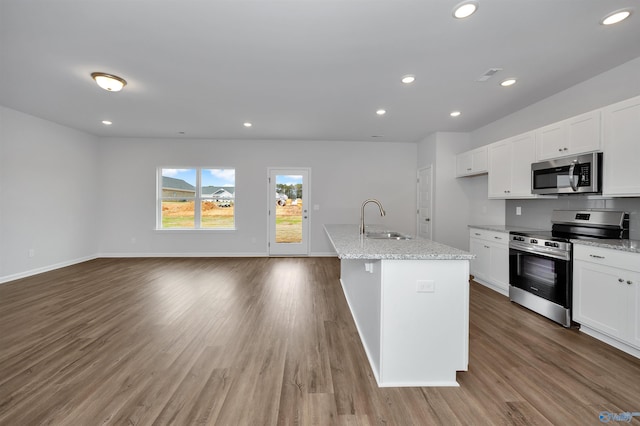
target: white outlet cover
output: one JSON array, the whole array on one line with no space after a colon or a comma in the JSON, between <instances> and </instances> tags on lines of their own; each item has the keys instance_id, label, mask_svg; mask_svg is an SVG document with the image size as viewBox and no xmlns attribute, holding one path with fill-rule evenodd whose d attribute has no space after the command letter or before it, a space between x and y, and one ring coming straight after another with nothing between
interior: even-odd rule
<instances>
[{"instance_id":1,"label":"white outlet cover","mask_svg":"<svg viewBox=\"0 0 640 426\"><path fill-rule=\"evenodd\" d=\"M433 280L418 280L417 283L416 291L420 293L431 293L435 292L435 281Z\"/></svg>"}]
</instances>

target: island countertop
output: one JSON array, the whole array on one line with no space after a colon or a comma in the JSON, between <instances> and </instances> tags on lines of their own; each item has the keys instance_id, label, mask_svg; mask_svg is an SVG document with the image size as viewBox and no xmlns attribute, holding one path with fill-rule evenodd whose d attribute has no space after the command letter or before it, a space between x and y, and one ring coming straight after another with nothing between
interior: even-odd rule
<instances>
[{"instance_id":1,"label":"island countertop","mask_svg":"<svg viewBox=\"0 0 640 426\"><path fill-rule=\"evenodd\" d=\"M323 226L340 259L382 259L405 260L469 260L476 257L471 253L420 237L413 237L407 240L395 240L363 238L359 233L359 226L354 224L337 224ZM372 230L382 230L382 228L372 228Z\"/></svg>"}]
</instances>

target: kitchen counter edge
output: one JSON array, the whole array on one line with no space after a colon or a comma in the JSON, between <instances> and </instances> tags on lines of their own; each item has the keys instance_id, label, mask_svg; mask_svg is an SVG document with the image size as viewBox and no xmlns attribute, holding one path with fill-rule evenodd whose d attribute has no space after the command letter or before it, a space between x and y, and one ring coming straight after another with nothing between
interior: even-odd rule
<instances>
[{"instance_id":1,"label":"kitchen counter edge","mask_svg":"<svg viewBox=\"0 0 640 426\"><path fill-rule=\"evenodd\" d=\"M420 237L413 237L408 240L394 240L372 239L363 238L359 235L358 225L324 225L324 229L340 259L401 260L470 260L476 257L471 253Z\"/></svg>"},{"instance_id":2,"label":"kitchen counter edge","mask_svg":"<svg viewBox=\"0 0 640 426\"><path fill-rule=\"evenodd\" d=\"M582 245L616 250L625 252L634 253L640 253L640 240L633 240L625 239L627 240L605 239L590 240L578 239L571 239L570 241L575 245Z\"/></svg>"},{"instance_id":3,"label":"kitchen counter edge","mask_svg":"<svg viewBox=\"0 0 640 426\"><path fill-rule=\"evenodd\" d=\"M540 229L523 227L519 226L501 225L468 225L468 229L478 229L505 233L514 232L530 232L541 231Z\"/></svg>"}]
</instances>

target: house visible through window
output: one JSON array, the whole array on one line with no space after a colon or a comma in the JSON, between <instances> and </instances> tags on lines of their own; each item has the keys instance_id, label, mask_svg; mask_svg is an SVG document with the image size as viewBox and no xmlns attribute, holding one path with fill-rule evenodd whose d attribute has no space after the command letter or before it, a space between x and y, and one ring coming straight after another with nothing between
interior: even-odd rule
<instances>
[{"instance_id":1,"label":"house visible through window","mask_svg":"<svg viewBox=\"0 0 640 426\"><path fill-rule=\"evenodd\" d=\"M235 169L223 168L198 168L184 169L172 168L160 168L158 172L158 199L157 228L162 229L235 229Z\"/></svg>"}]
</instances>

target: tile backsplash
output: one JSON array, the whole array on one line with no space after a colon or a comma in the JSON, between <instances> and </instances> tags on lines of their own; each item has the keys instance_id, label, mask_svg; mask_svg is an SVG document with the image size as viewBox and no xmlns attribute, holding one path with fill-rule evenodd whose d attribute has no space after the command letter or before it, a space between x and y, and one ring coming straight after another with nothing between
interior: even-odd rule
<instances>
[{"instance_id":1,"label":"tile backsplash","mask_svg":"<svg viewBox=\"0 0 640 426\"><path fill-rule=\"evenodd\" d=\"M551 215L553 210L605 209L625 211L630 213L630 239L640 240L640 198L607 198L588 196L571 195L550 199L515 200L506 200L505 207L505 219L506 225L551 230ZM521 215L516 215L516 207L521 207Z\"/></svg>"}]
</instances>

